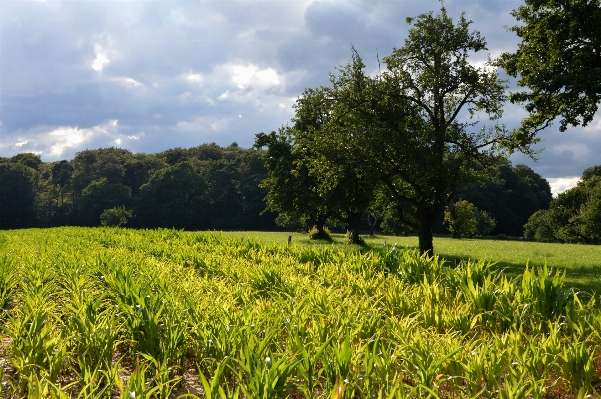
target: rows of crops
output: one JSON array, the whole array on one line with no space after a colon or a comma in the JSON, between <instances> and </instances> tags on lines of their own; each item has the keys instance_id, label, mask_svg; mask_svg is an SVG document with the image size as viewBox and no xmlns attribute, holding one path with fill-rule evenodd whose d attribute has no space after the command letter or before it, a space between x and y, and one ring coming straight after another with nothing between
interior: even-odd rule
<instances>
[{"instance_id":1,"label":"rows of crops","mask_svg":"<svg viewBox=\"0 0 601 399\"><path fill-rule=\"evenodd\" d=\"M214 398L475 398L597 397L601 362L601 318L594 297L562 288L562 273L529 269L517 279L509 278L483 262L448 265L441 260L419 257L416 253L391 246L363 254L346 253L332 248L303 248L269 245L207 233L186 233L172 230L138 231L119 229L63 228L59 229L0 232L0 299L3 336L1 351L2 397L82 397L163 398L180 396Z\"/></svg>"}]
</instances>

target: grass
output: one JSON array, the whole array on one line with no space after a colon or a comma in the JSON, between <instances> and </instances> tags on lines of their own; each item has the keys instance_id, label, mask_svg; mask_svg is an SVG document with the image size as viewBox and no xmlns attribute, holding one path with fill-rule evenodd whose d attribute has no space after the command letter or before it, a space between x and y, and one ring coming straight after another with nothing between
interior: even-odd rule
<instances>
[{"instance_id":1,"label":"grass","mask_svg":"<svg viewBox=\"0 0 601 399\"><path fill-rule=\"evenodd\" d=\"M522 273L527 265L539 267L546 265L550 268L566 270L566 285L587 291L601 293L601 246L574 244L545 243L524 241L512 241L477 239L464 239L458 240L445 237L434 237L435 252L446 260L453 262L457 259L464 260L486 260L496 262L496 267L505 270L507 274L514 276ZM345 239L344 234L332 234L333 242L313 241L308 239L307 234L301 233L273 232L221 232L225 237L255 239L267 244L287 244L288 235L292 236L292 244L302 247L321 246L331 246L349 252L365 251L373 248L382 247L385 243L391 245L396 244L401 247L418 248L418 240L416 236L403 237L380 235L370 236L364 235L365 246L354 245L350 246L344 243Z\"/></svg>"}]
</instances>

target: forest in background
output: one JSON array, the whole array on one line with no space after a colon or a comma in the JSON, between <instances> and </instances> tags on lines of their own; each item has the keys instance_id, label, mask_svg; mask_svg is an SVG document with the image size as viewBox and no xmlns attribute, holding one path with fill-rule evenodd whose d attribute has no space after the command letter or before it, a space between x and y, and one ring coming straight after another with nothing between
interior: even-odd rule
<instances>
[{"instance_id":1,"label":"forest in background","mask_svg":"<svg viewBox=\"0 0 601 399\"><path fill-rule=\"evenodd\" d=\"M154 154L136 153L121 148L106 148L81 151L71 160L43 162L39 156L31 153L22 153L9 158L0 158L0 229L8 229L72 225L77 226L100 226L100 214L107 209L122 206L131 211L133 216L126 226L137 228L171 227L189 230L279 230L283 228L307 229L302 223L282 224L275 212L262 212L265 208L264 199L268 191L259 185L268 177L264 161L265 151L253 148L245 149L235 143L224 147L211 143L187 149L177 148ZM455 198L468 200L496 220L496 226L490 235L522 236L524 225L535 211L548 208L552 198L548 182L524 164L512 166L508 160L500 158L494 166L493 178L464 185ZM409 229L399 223L392 208L388 208L381 198L374 197L374 203L363 217L362 232L379 231L400 234L411 233ZM437 234L449 233L441 218L434 228Z\"/></svg>"}]
</instances>

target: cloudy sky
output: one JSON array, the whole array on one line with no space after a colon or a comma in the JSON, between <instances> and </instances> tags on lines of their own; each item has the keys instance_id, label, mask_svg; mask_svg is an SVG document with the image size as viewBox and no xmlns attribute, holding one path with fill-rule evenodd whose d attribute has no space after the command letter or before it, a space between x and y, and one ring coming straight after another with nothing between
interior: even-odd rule
<instances>
[{"instance_id":1,"label":"cloudy sky","mask_svg":"<svg viewBox=\"0 0 601 399\"><path fill-rule=\"evenodd\" d=\"M293 116L292 106L304 88L328 84L328 73L351 59L351 45L355 46L371 74L378 71L377 55L381 58L403 44L408 29L404 18L440 8L438 0L380 0L302 1L298 0L142 1L19 1L1 0L0 5L0 156L11 156L20 152L35 152L45 161L71 158L80 150L112 146L127 148L135 152L152 153L175 147L189 147L209 142L225 145L235 142L244 147L251 147L256 133L275 130ZM572 185L584 168L601 163L596 154L601 153L601 116L589 126L560 133L556 126L540 134L543 141L538 163L515 154L512 158L513 163L525 163L551 181L555 192ZM508 13L522 3L518 0L445 0L445 6L455 19L463 12L486 39L491 57L516 49L517 38L504 28L516 23ZM502 122L509 127L516 127L525 112L508 104ZM474 55L473 62L484 62L489 54Z\"/></svg>"}]
</instances>

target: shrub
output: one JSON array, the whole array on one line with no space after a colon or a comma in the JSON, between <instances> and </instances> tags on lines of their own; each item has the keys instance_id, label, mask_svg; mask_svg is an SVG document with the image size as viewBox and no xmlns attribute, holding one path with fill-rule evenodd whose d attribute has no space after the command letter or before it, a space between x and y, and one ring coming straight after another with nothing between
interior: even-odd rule
<instances>
[{"instance_id":1,"label":"shrub","mask_svg":"<svg viewBox=\"0 0 601 399\"><path fill-rule=\"evenodd\" d=\"M128 219L132 217L132 211L126 210L124 206L108 209L104 210L100 216L101 224L102 226L115 227L123 226L127 223Z\"/></svg>"},{"instance_id":2,"label":"shrub","mask_svg":"<svg viewBox=\"0 0 601 399\"><path fill-rule=\"evenodd\" d=\"M496 222L487 212L478 210L472 203L465 200L461 200L450 204L445 211L444 216L444 223L448 224L448 230L452 233L452 237L460 239L463 235L472 236L475 234L485 235L494 229Z\"/></svg>"},{"instance_id":3,"label":"shrub","mask_svg":"<svg viewBox=\"0 0 601 399\"><path fill-rule=\"evenodd\" d=\"M328 241L332 240L329 229L326 227L323 228L323 230L318 230L317 226L313 226L308 232L310 241L311 240L328 240Z\"/></svg>"}]
</instances>

